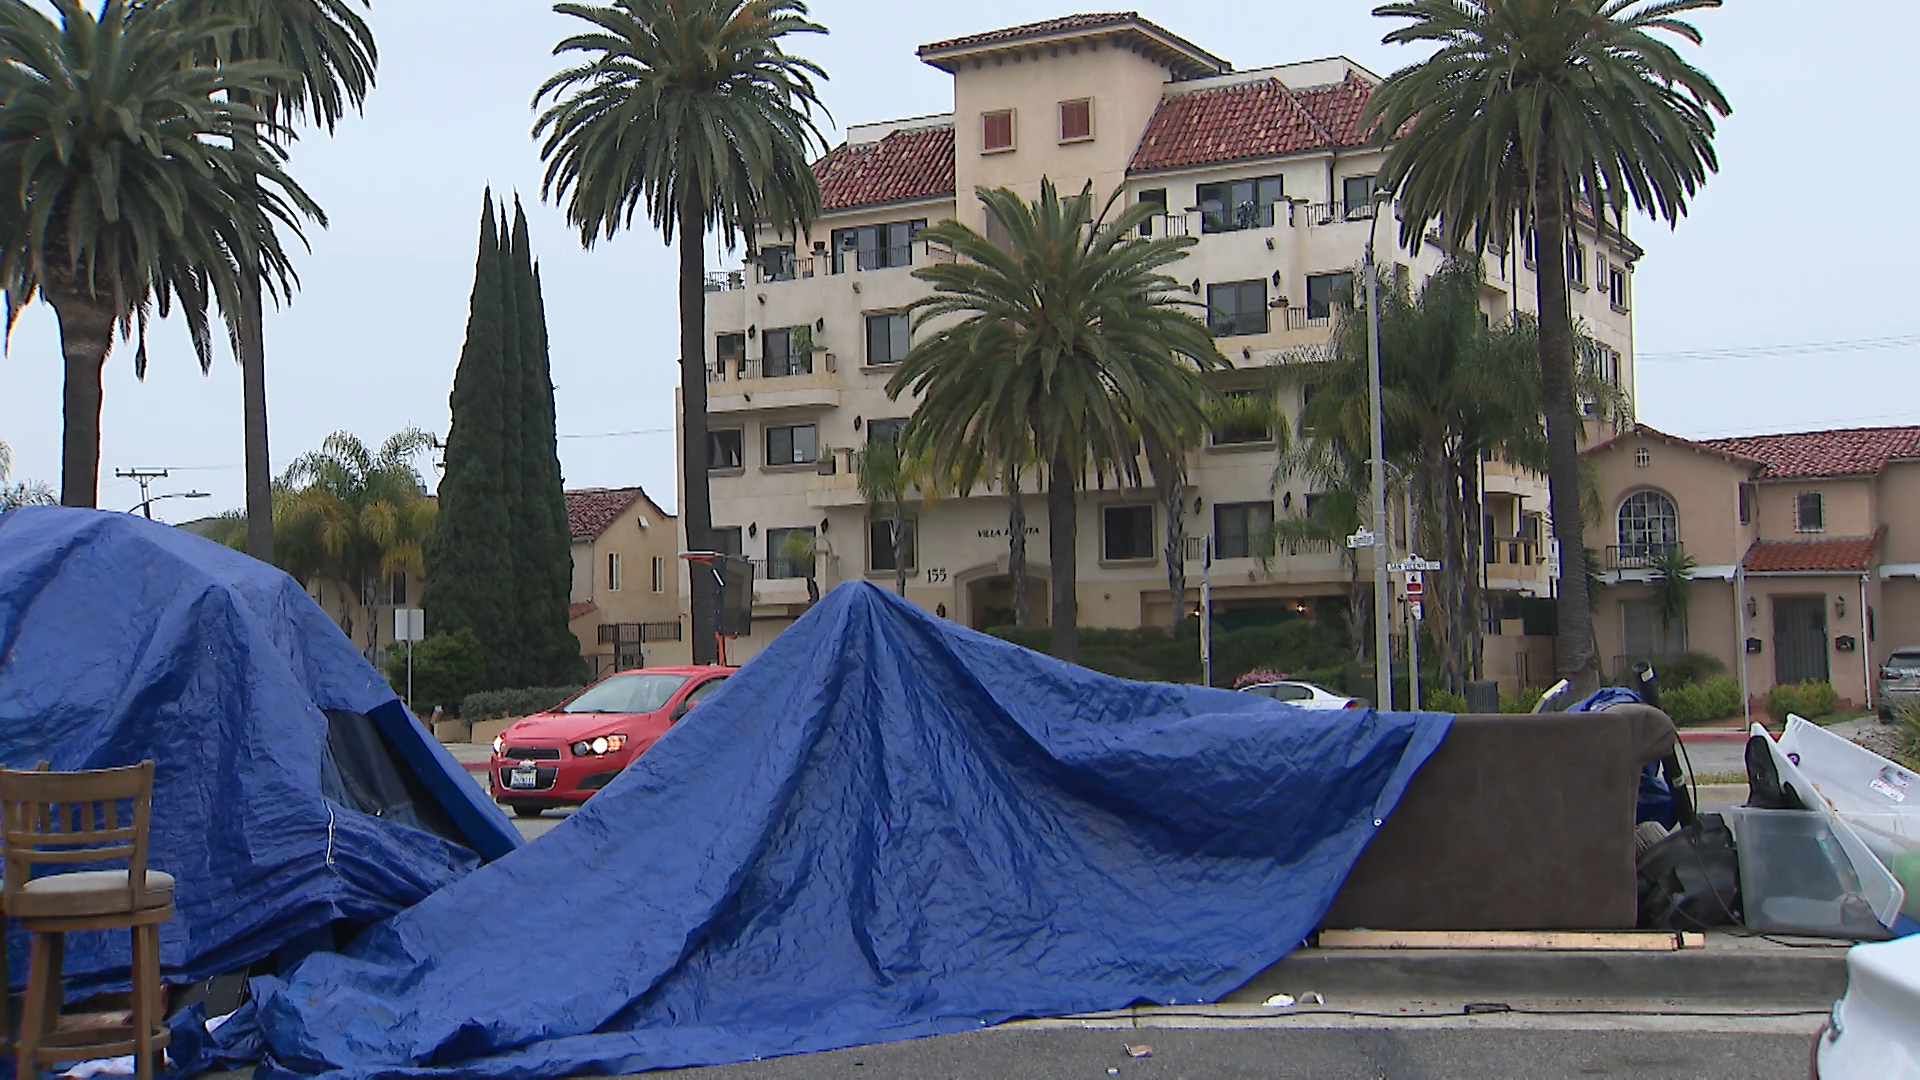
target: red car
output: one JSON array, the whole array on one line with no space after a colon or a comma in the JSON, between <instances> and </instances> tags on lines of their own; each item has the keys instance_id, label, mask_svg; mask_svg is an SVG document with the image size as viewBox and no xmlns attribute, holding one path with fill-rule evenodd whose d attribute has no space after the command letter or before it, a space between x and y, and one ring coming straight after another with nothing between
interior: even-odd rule
<instances>
[{"instance_id":1,"label":"red car","mask_svg":"<svg viewBox=\"0 0 1920 1080\"><path fill-rule=\"evenodd\" d=\"M670 727L737 669L726 667L696 666L653 668L620 672L594 683L551 710L520 719L495 738L489 776L494 797L521 817L533 817L550 808L582 804L667 732Z\"/></svg>"}]
</instances>

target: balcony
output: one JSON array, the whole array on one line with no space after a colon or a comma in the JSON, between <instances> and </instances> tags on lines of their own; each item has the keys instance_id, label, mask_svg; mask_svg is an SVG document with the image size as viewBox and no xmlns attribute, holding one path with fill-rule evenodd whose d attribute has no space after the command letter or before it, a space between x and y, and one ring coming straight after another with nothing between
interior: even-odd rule
<instances>
[{"instance_id":1,"label":"balcony","mask_svg":"<svg viewBox=\"0 0 1920 1080\"><path fill-rule=\"evenodd\" d=\"M672 641L677 642L682 640L682 625L679 621L663 622L623 623L602 624L598 628L598 642L605 645L630 646L653 642Z\"/></svg>"},{"instance_id":2,"label":"balcony","mask_svg":"<svg viewBox=\"0 0 1920 1080\"><path fill-rule=\"evenodd\" d=\"M746 284L746 271L742 269L727 271L714 271L705 273L704 288L706 293L718 293L745 290Z\"/></svg>"},{"instance_id":3,"label":"balcony","mask_svg":"<svg viewBox=\"0 0 1920 1080\"><path fill-rule=\"evenodd\" d=\"M1494 536L1484 550L1486 564L1490 567L1503 564L1521 567L1531 567L1543 562L1538 540L1516 536Z\"/></svg>"},{"instance_id":4,"label":"balcony","mask_svg":"<svg viewBox=\"0 0 1920 1080\"><path fill-rule=\"evenodd\" d=\"M1291 206L1291 223L1293 227L1317 228L1350 222L1370 223L1375 215L1375 209L1372 203L1350 204L1335 201L1318 203L1296 202Z\"/></svg>"},{"instance_id":5,"label":"balcony","mask_svg":"<svg viewBox=\"0 0 1920 1080\"><path fill-rule=\"evenodd\" d=\"M1334 324L1334 310L1330 307L1325 309L1292 307L1287 307L1285 311L1284 325L1287 330L1294 331L1313 329L1331 329Z\"/></svg>"},{"instance_id":6,"label":"balcony","mask_svg":"<svg viewBox=\"0 0 1920 1080\"><path fill-rule=\"evenodd\" d=\"M1676 555L1684 553L1684 546L1678 543L1613 545L1605 548L1605 566L1608 571L1653 570L1658 562L1669 553Z\"/></svg>"},{"instance_id":7,"label":"balcony","mask_svg":"<svg viewBox=\"0 0 1920 1080\"><path fill-rule=\"evenodd\" d=\"M769 358L729 358L708 367L708 414L770 411L793 408L817 409L838 407L840 400L836 356L820 347L803 352Z\"/></svg>"}]
</instances>

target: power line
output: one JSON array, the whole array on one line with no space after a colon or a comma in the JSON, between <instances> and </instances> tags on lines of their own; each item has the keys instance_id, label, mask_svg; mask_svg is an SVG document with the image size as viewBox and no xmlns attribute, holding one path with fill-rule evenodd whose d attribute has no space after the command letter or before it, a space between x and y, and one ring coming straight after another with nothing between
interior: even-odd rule
<instances>
[{"instance_id":1,"label":"power line","mask_svg":"<svg viewBox=\"0 0 1920 1080\"><path fill-rule=\"evenodd\" d=\"M1784 343L1711 349L1644 352L1637 354L1636 360L1660 363L1677 362L1709 362L1734 359L1782 357L1833 353L1865 352L1920 347L1920 334L1816 342Z\"/></svg>"},{"instance_id":2,"label":"power line","mask_svg":"<svg viewBox=\"0 0 1920 1080\"><path fill-rule=\"evenodd\" d=\"M671 427L636 429L621 431L586 433L569 433L556 435L557 439L586 439L623 437L672 433L677 429Z\"/></svg>"}]
</instances>

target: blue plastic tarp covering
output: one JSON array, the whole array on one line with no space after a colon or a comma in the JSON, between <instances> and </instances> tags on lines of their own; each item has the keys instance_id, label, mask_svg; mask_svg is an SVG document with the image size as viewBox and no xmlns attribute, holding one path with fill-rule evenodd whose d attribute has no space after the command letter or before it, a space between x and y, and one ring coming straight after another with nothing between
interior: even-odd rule
<instances>
[{"instance_id":1,"label":"blue plastic tarp covering","mask_svg":"<svg viewBox=\"0 0 1920 1080\"><path fill-rule=\"evenodd\" d=\"M296 582L275 568L186 532L125 514L62 508L26 508L0 514L0 764L24 769L46 759L56 771L114 767L152 759L156 763L149 864L176 877L175 918L162 925L162 963L169 981L196 980L247 964L337 919L370 924L405 908L518 845L516 830L451 756L406 712L384 680ZM467 843L349 809L321 795L329 724L323 709L367 715L437 800ZM96 932L69 935L65 968L74 993L127 979L128 934ZM12 980L24 984L26 934L9 936Z\"/></svg>"},{"instance_id":2,"label":"blue plastic tarp covering","mask_svg":"<svg viewBox=\"0 0 1920 1080\"><path fill-rule=\"evenodd\" d=\"M545 836L369 931L344 952L312 955L286 979L256 979L253 999L271 1059L263 1075L541 1077L719 1063L977 1028L1013 1017L1218 999L1311 934L1360 853L1450 726L1447 715L1301 711L1257 695L1109 678L953 625L863 582L837 587L585 806Z\"/></svg>"}]
</instances>

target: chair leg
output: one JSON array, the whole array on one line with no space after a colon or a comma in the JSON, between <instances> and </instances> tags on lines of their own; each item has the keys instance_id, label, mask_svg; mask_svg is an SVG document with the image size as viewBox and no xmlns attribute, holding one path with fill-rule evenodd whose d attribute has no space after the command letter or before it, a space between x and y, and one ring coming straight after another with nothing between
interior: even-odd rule
<instances>
[{"instance_id":1,"label":"chair leg","mask_svg":"<svg viewBox=\"0 0 1920 1080\"><path fill-rule=\"evenodd\" d=\"M134 1053L137 1080L153 1080L153 1006L155 973L151 965L148 938L154 928L150 925L137 925L132 928L132 989L131 998L135 1048Z\"/></svg>"},{"instance_id":2,"label":"chair leg","mask_svg":"<svg viewBox=\"0 0 1920 1080\"><path fill-rule=\"evenodd\" d=\"M32 1080L38 1076L37 1053L44 1025L47 996L45 985L49 970L49 935L34 933L31 938L29 977L16 1051L16 1076L22 1080Z\"/></svg>"}]
</instances>

